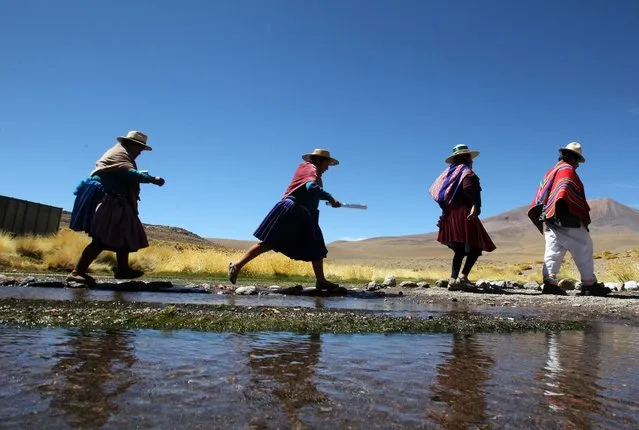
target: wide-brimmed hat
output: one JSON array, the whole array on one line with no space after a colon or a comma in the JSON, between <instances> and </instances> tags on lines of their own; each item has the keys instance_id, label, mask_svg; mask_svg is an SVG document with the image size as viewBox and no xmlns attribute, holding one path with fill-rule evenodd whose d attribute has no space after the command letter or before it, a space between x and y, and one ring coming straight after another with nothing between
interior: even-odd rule
<instances>
[{"instance_id":1,"label":"wide-brimmed hat","mask_svg":"<svg viewBox=\"0 0 639 430\"><path fill-rule=\"evenodd\" d=\"M455 146L452 151L452 154L448 156L445 160L446 163L451 163L456 156L465 155L470 155L472 159L476 157L480 154L479 151L471 151L467 145L463 144L459 144Z\"/></svg>"},{"instance_id":2,"label":"wide-brimmed hat","mask_svg":"<svg viewBox=\"0 0 639 430\"><path fill-rule=\"evenodd\" d=\"M311 156L315 156L330 159L330 164L331 166L335 166L339 164L338 160L334 158L332 158L329 151L325 149L315 149L313 152L309 153L303 155L302 158L304 161L309 161L311 157Z\"/></svg>"},{"instance_id":3,"label":"wide-brimmed hat","mask_svg":"<svg viewBox=\"0 0 639 430\"><path fill-rule=\"evenodd\" d=\"M585 163L585 158L583 157L581 144L578 142L571 142L564 147L559 149L559 152L562 153L565 151L569 151L575 154L579 157L579 162L581 163Z\"/></svg>"},{"instance_id":4,"label":"wide-brimmed hat","mask_svg":"<svg viewBox=\"0 0 639 430\"><path fill-rule=\"evenodd\" d=\"M129 142L142 146L143 150L152 150L152 148L147 145L147 135L141 132L137 131L129 131L126 136L117 137L117 139L120 143Z\"/></svg>"}]
</instances>

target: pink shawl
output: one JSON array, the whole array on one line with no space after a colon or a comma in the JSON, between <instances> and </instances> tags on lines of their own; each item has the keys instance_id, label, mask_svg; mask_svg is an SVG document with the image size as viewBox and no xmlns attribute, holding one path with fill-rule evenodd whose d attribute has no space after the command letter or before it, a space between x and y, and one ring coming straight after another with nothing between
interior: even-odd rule
<instances>
[{"instance_id":1,"label":"pink shawl","mask_svg":"<svg viewBox=\"0 0 639 430\"><path fill-rule=\"evenodd\" d=\"M322 183L321 176L317 170L317 168L314 164L305 161L298 166L293 177L282 198L283 199L287 198L288 196L299 188L303 186L308 182L317 182L320 187L322 187Z\"/></svg>"}]
</instances>

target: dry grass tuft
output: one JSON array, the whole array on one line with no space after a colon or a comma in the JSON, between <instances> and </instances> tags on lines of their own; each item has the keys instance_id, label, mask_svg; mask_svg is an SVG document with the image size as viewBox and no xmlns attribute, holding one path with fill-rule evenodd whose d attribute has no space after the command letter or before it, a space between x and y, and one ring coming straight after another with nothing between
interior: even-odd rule
<instances>
[{"instance_id":1,"label":"dry grass tuft","mask_svg":"<svg viewBox=\"0 0 639 430\"><path fill-rule=\"evenodd\" d=\"M242 252L214 246L188 244L163 241L153 241L151 246L129 256L131 265L142 269L149 273L225 277L229 261L235 261L241 257ZM0 266L20 270L71 271L83 249L91 241L86 235L63 228L57 235L42 237L14 237L0 232ZM446 278L450 275L448 265L433 267L420 267L387 261L368 264L346 264L338 262L326 263L325 271L328 277L337 281L364 282L381 282L387 274L393 274L399 280L430 281ZM241 276L267 278L287 277L296 278L313 278L313 271L310 263L291 260L281 254L269 252L255 259L244 268ZM527 281L532 280L541 281L541 269L525 277L524 271L534 270L531 263L504 264L484 261L480 259L470 276L474 279ZM599 275L601 279L618 281L639 280L639 269L634 262L639 254L635 251L629 251L624 254L602 253L605 266ZM109 272L117 265L114 253L104 251L90 267L93 272ZM559 277L578 279L578 273L571 259L567 257Z\"/></svg>"},{"instance_id":2,"label":"dry grass tuft","mask_svg":"<svg viewBox=\"0 0 639 430\"><path fill-rule=\"evenodd\" d=\"M601 280L616 282L637 281L639 280L639 265L635 262L616 260L611 261L607 261L605 269L603 272L605 273L605 278L600 275Z\"/></svg>"}]
</instances>

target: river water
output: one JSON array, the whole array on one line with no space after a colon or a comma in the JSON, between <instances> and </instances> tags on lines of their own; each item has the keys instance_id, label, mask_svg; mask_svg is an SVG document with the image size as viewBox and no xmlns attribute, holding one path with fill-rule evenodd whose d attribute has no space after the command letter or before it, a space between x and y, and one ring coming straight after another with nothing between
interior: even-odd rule
<instances>
[{"instance_id":1,"label":"river water","mask_svg":"<svg viewBox=\"0 0 639 430\"><path fill-rule=\"evenodd\" d=\"M457 335L453 334L372 334L348 335L275 333L226 334L185 331L134 330L116 331L0 326L0 428L205 428L238 429L283 428L409 428L580 429L639 428L639 365L639 329L623 325L598 323L581 332Z\"/></svg>"}]
</instances>

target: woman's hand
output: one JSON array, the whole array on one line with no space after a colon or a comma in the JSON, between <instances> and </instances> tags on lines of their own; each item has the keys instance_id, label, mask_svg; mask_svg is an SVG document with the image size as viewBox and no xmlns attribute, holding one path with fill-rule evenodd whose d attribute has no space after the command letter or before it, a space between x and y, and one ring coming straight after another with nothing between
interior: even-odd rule
<instances>
[{"instance_id":1,"label":"woman's hand","mask_svg":"<svg viewBox=\"0 0 639 430\"><path fill-rule=\"evenodd\" d=\"M153 185L154 184L161 187L165 184L165 179L161 177L155 177L153 181Z\"/></svg>"},{"instance_id":2,"label":"woman's hand","mask_svg":"<svg viewBox=\"0 0 639 430\"><path fill-rule=\"evenodd\" d=\"M329 204L334 208L338 208L342 206L341 202L338 201L334 199L330 199L332 200L329 200Z\"/></svg>"}]
</instances>

